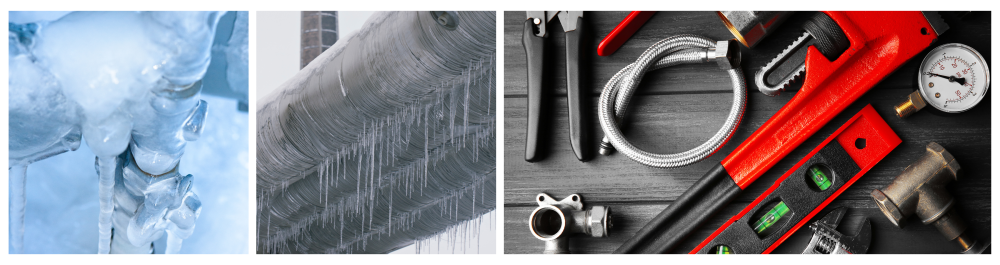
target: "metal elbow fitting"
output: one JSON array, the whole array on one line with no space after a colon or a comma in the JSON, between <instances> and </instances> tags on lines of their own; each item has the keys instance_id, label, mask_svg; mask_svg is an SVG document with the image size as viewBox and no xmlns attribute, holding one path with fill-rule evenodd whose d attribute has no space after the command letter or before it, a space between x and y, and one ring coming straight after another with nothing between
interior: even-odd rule
<instances>
[{"instance_id":1,"label":"metal elbow fitting","mask_svg":"<svg viewBox=\"0 0 1000 265\"><path fill-rule=\"evenodd\" d=\"M976 240L965 234L967 226L954 209L955 200L944 187L955 180L962 169L953 156L939 144L932 142L926 146L926 154L910 165L886 188L873 190L871 195L881 210L890 221L898 227L902 227L902 221L910 216L915 215L925 224L932 224L947 238L959 244L965 253L975 246Z\"/></svg>"},{"instance_id":2,"label":"metal elbow fitting","mask_svg":"<svg viewBox=\"0 0 1000 265\"><path fill-rule=\"evenodd\" d=\"M605 237L609 236L608 229L612 227L610 216L610 208L602 206L594 206L589 210L583 210L582 198L577 194L572 194L562 200L558 201L544 193L540 193L537 197L538 207L532 212L529 221L529 227L532 234L537 238L545 242L545 249L542 254L569 254L568 238L577 234L584 234L593 237Z\"/></svg>"}]
</instances>

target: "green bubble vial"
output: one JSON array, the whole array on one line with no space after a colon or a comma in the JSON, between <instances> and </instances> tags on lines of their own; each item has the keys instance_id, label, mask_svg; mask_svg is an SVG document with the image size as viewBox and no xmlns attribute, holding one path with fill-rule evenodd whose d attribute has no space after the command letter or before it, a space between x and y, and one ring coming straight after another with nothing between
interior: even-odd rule
<instances>
[{"instance_id":1,"label":"green bubble vial","mask_svg":"<svg viewBox=\"0 0 1000 265\"><path fill-rule=\"evenodd\" d=\"M733 254L731 250L728 246L722 245L718 245L720 246L716 246L710 253L711 254Z\"/></svg>"},{"instance_id":2,"label":"green bubble vial","mask_svg":"<svg viewBox=\"0 0 1000 265\"><path fill-rule=\"evenodd\" d=\"M767 229L776 223L781 218L787 213L789 212L789 208L785 204L784 202L779 202L779 203L753 224L754 231L758 234L760 234Z\"/></svg>"},{"instance_id":3,"label":"green bubble vial","mask_svg":"<svg viewBox=\"0 0 1000 265\"><path fill-rule=\"evenodd\" d=\"M832 183L827 172L826 168L819 165L812 165L807 171L808 176L814 183L819 190L824 191L830 187Z\"/></svg>"}]
</instances>

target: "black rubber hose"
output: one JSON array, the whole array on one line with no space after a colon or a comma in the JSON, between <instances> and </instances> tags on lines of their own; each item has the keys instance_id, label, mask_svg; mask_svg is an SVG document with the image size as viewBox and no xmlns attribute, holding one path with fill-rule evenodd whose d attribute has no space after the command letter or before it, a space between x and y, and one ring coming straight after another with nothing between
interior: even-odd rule
<instances>
[{"instance_id":1,"label":"black rubber hose","mask_svg":"<svg viewBox=\"0 0 1000 265\"><path fill-rule=\"evenodd\" d=\"M738 195L741 190L735 183L722 165L718 164L684 193L674 202L641 229L613 253L620 254L656 254L665 253L675 247L692 232Z\"/></svg>"}]
</instances>

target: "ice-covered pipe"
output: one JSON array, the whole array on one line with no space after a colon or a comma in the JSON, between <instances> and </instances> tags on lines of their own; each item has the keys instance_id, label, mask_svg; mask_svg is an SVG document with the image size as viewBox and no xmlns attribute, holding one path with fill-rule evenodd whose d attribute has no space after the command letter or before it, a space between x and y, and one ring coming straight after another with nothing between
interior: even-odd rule
<instances>
[{"instance_id":1,"label":"ice-covered pipe","mask_svg":"<svg viewBox=\"0 0 1000 265\"><path fill-rule=\"evenodd\" d=\"M119 156L131 143L140 159L145 174L158 177L175 167L183 152L184 142L197 139L208 107L197 97L200 86L194 82L202 78L208 67L216 25L223 12L80 12L55 14L25 13L22 20L41 24L11 25L11 71L28 72L25 78L11 79L11 155L11 161L28 163L55 154L47 151L57 151L78 145L81 133L97 157L100 207L99 224L99 253L109 253L112 249L112 214L120 198L113 199L116 165L122 162ZM43 94L51 90L37 88L55 87L56 95L52 97L29 96L27 100L19 99L20 94ZM185 228L171 224L157 228L161 236L164 229L194 229L193 221ZM15 82L22 79L35 87L18 87ZM67 114L73 114L68 118L33 117ZM62 137L54 144L46 138L53 134ZM138 193L147 199L157 192L147 191ZM180 216L197 218L197 214L174 214ZM44 25L45 31L38 31L38 25ZM177 197L176 202L189 201ZM28 106L17 110L18 104ZM61 122L71 126L66 130ZM115 234L127 228L120 227Z\"/></svg>"},{"instance_id":2,"label":"ice-covered pipe","mask_svg":"<svg viewBox=\"0 0 1000 265\"><path fill-rule=\"evenodd\" d=\"M257 143L258 253L382 253L391 251L433 236L462 223L477 218L495 208L495 79L496 71L495 12L390 12L373 15L359 32L341 39L273 93L260 101L257 116L258 132Z\"/></svg>"}]
</instances>

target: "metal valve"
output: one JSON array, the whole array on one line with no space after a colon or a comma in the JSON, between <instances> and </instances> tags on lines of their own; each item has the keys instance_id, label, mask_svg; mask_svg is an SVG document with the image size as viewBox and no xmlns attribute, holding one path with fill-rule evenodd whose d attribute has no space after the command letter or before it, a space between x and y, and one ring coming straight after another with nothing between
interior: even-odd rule
<instances>
[{"instance_id":1,"label":"metal valve","mask_svg":"<svg viewBox=\"0 0 1000 265\"><path fill-rule=\"evenodd\" d=\"M544 193L540 193L536 198L539 207L532 212L529 221L529 229L535 237L545 242L545 249L543 254L569 254L568 238L576 234L584 234L594 237L608 237L608 229L612 227L610 216L610 208L603 206L594 206L589 210L583 210L582 198L577 194L572 194L562 200L558 201Z\"/></svg>"},{"instance_id":2,"label":"metal valve","mask_svg":"<svg viewBox=\"0 0 1000 265\"><path fill-rule=\"evenodd\" d=\"M902 221L910 216L915 215L925 224L932 224L947 238L957 243L962 247L963 253L981 253L989 243L980 242L966 233L967 224L959 217L954 207L955 201L945 188L946 184L957 181L962 169L953 156L939 144L932 142L926 146L926 153L897 176L887 188L872 190L871 195L881 210L890 221L898 227L902 227Z\"/></svg>"}]
</instances>

